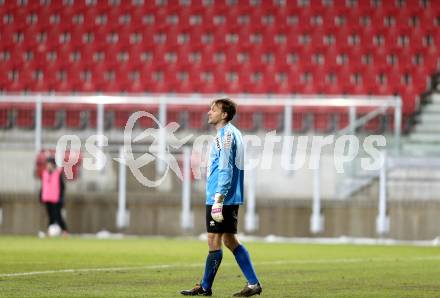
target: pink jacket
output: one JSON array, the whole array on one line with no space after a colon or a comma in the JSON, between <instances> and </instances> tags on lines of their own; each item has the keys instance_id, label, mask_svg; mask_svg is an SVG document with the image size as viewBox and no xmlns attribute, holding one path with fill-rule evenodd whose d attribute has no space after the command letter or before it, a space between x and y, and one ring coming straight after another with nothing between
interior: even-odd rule
<instances>
[{"instance_id":1,"label":"pink jacket","mask_svg":"<svg viewBox=\"0 0 440 298\"><path fill-rule=\"evenodd\" d=\"M47 203L56 203L60 202L60 181L61 169L57 169L50 173L46 170L43 171L42 178L42 189L41 198L42 202Z\"/></svg>"}]
</instances>

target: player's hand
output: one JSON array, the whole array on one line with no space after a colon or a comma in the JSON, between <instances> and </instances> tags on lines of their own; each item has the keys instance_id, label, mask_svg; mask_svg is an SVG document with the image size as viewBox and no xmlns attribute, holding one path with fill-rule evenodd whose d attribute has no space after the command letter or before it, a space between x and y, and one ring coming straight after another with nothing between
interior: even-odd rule
<instances>
[{"instance_id":1,"label":"player's hand","mask_svg":"<svg viewBox=\"0 0 440 298\"><path fill-rule=\"evenodd\" d=\"M215 202L212 207L211 212L211 217L212 217L214 221L219 222L219 223L223 221L224 218L223 217L222 211L223 207L223 202L224 198L223 195L217 193L215 196Z\"/></svg>"}]
</instances>

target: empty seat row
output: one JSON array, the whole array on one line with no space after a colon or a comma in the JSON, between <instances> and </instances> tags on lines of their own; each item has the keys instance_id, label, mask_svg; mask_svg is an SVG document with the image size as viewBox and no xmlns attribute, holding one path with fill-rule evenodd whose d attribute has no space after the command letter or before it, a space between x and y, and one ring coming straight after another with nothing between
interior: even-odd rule
<instances>
[{"instance_id":1,"label":"empty seat row","mask_svg":"<svg viewBox=\"0 0 440 298\"><path fill-rule=\"evenodd\" d=\"M7 74L9 71L26 72L28 77L35 71L40 71L48 77L59 71L81 74L82 71L99 72L111 71L126 73L136 71L150 75L157 71L168 72L214 71L228 69L246 73L278 71L289 72L300 72L304 70L324 69L324 71L345 69L350 70L362 68L385 69L395 72L422 69L429 75L438 69L440 53L421 49L417 49L413 52L379 51L375 52L359 48L352 51L343 51L337 52L329 50L328 52L314 51L309 52L295 51L287 52L283 51L232 52L184 52L144 52L131 54L127 52L74 52L44 54L28 51L24 52L8 50L3 52L0 48L1 70Z\"/></svg>"},{"instance_id":2,"label":"empty seat row","mask_svg":"<svg viewBox=\"0 0 440 298\"><path fill-rule=\"evenodd\" d=\"M348 1L344 0L324 1L319 0L307 1L287 1L255 0L225 1L221 0L163 1L112 1L100 0L96 1L80 0L71 1L55 0L50 1L5 1L0 4L0 11L15 11L19 10L32 11L66 11L72 13L81 13L86 11L110 13L114 11L121 12L132 12L133 10L150 11L163 14L182 13L186 11L212 11L216 13L223 13L226 11L232 11L235 13L247 13L251 11L260 11L264 12L274 10L283 10L296 11L301 10L311 14L320 12L324 10L338 10L345 11L348 9L365 11L378 10L382 10L386 12L393 12L397 10L412 11L416 11L424 9L434 10L438 10L438 3L435 1L425 1L414 0L400 1L396 0L386 1L372 1L366 0Z\"/></svg>"},{"instance_id":3,"label":"empty seat row","mask_svg":"<svg viewBox=\"0 0 440 298\"><path fill-rule=\"evenodd\" d=\"M242 27L255 30L261 30L265 27L270 30L276 29L307 30L322 30L326 28L346 30L350 28L363 28L369 30L388 29L392 31L406 28L423 29L439 25L438 13L427 10L412 14L397 12L397 14L384 15L376 11L359 13L351 11L336 13L326 13L319 15L294 14L290 15L284 11L277 11L273 14L262 14L257 11L248 15L235 15L228 11L223 15L211 15L205 12L198 14L185 16L180 14L168 15L161 17L150 12L143 14L125 14L118 12L113 16L100 13L91 16L87 14L64 15L63 13L46 15L33 12L28 14L0 13L0 24L19 31L60 31L70 31L76 28L80 28L84 31L137 30L149 30L166 31L178 28L182 30L188 30L202 26L207 29L223 28L227 27L238 31ZM368 27L375 21L375 28ZM2 28L2 32L7 32L9 28Z\"/></svg>"},{"instance_id":4,"label":"empty seat row","mask_svg":"<svg viewBox=\"0 0 440 298\"><path fill-rule=\"evenodd\" d=\"M402 24L390 27L371 27L371 24L364 26L353 24L342 27L323 26L315 29L304 26L271 26L250 24L232 27L228 24L212 27L201 25L184 28L177 25L166 27L157 27L146 25L142 25L138 27L129 27L114 28L110 26L102 26L91 28L81 25L68 27L52 25L47 28L41 28L30 26L20 28L10 24L3 24L0 31L1 44L17 46L38 46L53 49L59 46L68 45L72 46L91 45L99 46L116 45L126 46L139 43L152 46L165 44L170 48L188 44L203 45L224 44L230 45L243 44L247 46L257 46L261 44L268 44L272 46L278 46L291 47L313 43L317 46L346 45L368 43L376 46L395 47L403 47L420 44L426 44L436 46L440 46L437 32L440 27L440 14L439 16L439 24L431 24L424 27Z\"/></svg>"},{"instance_id":5,"label":"empty seat row","mask_svg":"<svg viewBox=\"0 0 440 298\"><path fill-rule=\"evenodd\" d=\"M348 127L348 108L294 107L292 118L292 130L299 133L311 130L322 132L329 132ZM96 128L96 106L86 105L44 104L43 108L42 127L46 129L55 129L64 128L73 129ZM279 130L283 128L283 107L269 107L261 111L256 107L242 106L234 122L244 131L252 131L257 129L272 130ZM25 129L33 129L35 125L35 105L27 104L0 104L0 128L5 129L13 127ZM176 122L180 124L182 128L202 130L207 129L207 107L194 107L188 109L183 106L174 105L167 108L167 123ZM141 105L109 105L105 107L104 119L105 128L123 129L132 113L139 111L146 111L158 117L158 107ZM374 118L363 128L370 132L382 132L388 129L392 129L392 112ZM144 117L139 119L136 125L140 128L147 128L157 126L152 119ZM357 117L365 115L369 110L360 108ZM403 127L406 129L409 118L405 115Z\"/></svg>"}]
</instances>

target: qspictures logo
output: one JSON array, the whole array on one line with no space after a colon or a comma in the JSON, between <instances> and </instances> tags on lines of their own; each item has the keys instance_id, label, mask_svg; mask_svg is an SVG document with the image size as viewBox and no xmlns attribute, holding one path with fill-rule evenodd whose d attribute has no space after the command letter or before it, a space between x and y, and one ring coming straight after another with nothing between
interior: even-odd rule
<instances>
[{"instance_id":1,"label":"qspictures logo","mask_svg":"<svg viewBox=\"0 0 440 298\"><path fill-rule=\"evenodd\" d=\"M163 126L155 116L145 111L137 111L129 117L124 130L123 158L112 158L117 162L129 167L137 181L146 187L157 187L163 182L170 170L180 179L184 179L174 152L178 152L183 146L191 146L191 169L195 179L202 179L202 169L208 169L210 153L216 150L230 150L234 145L236 151L235 166L240 169L247 170L259 169L268 170L278 167L288 171L295 171L306 167L312 170L318 168L324 147L331 146L334 166L337 173L344 173L344 165L353 162L359 155L359 151L365 153L360 159L360 165L363 170L370 171L378 170L383 166L384 160L380 151L386 148L386 138L382 135L369 135L361 141L356 135L343 135L339 136L331 135L322 136L318 135L306 136L278 136L275 131L268 132L263 136L249 134L243 135L240 140L220 139L219 135L208 134L195 136L191 133L180 139L175 135L180 126L176 121ZM79 152L83 149L88 152L90 157L85 157L82 163L84 170L99 171L103 169L107 162L107 157L104 152L104 147L108 146L108 138L104 135L93 135L87 138L83 148L79 137L75 135L64 135L57 141L56 155L63 156L67 149L71 152ZM154 162L163 163L164 171L154 179L150 179L144 176L141 169ZM144 117L150 119L156 126L145 130L133 138L133 130L137 121ZM70 154L67 160L57 166L63 166L67 179L73 176L72 167L78 162L79 154ZM132 145L146 139L150 140L145 146L145 150L139 157L135 158ZM274 164L274 157L277 153L281 155L279 166Z\"/></svg>"},{"instance_id":2,"label":"qspictures logo","mask_svg":"<svg viewBox=\"0 0 440 298\"><path fill-rule=\"evenodd\" d=\"M170 147L176 150L180 149L192 136L191 134L180 140L174 135L180 126L177 122L172 122L163 127L157 119L150 113L143 111L139 111L132 114L128 120L124 132L124 159L116 158L114 160L127 165L139 183L147 187L156 187L160 185L166 177L170 169L176 174L179 179L183 180L183 176L177 161L175 157L171 154ZM132 145L132 132L136 121L143 117L148 117L156 123L158 128L149 128L145 130L134 139L133 142L138 142L147 137L153 137L153 142L149 146L147 152L135 159L133 154ZM154 180L149 179L143 175L140 169L153 161L165 163L165 171L161 176ZM160 148L159 136L161 133L165 133L165 137L170 140L164 147L163 153L157 150L156 148Z\"/></svg>"}]
</instances>

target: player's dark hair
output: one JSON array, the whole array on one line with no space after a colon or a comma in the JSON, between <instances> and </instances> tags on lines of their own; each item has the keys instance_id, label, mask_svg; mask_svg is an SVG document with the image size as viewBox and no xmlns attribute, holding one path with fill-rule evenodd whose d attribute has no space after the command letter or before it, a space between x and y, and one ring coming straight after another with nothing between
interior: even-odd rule
<instances>
[{"instance_id":1,"label":"player's dark hair","mask_svg":"<svg viewBox=\"0 0 440 298\"><path fill-rule=\"evenodd\" d=\"M48 157L46 160L46 162L51 164L55 166L56 166L56 162L54 157Z\"/></svg>"},{"instance_id":2,"label":"player's dark hair","mask_svg":"<svg viewBox=\"0 0 440 298\"><path fill-rule=\"evenodd\" d=\"M227 117L226 120L227 122L231 121L234 117L236 113L237 109L237 106L235 102L228 98L222 98L218 99L215 99L213 103L221 108L222 112L227 113Z\"/></svg>"}]
</instances>

